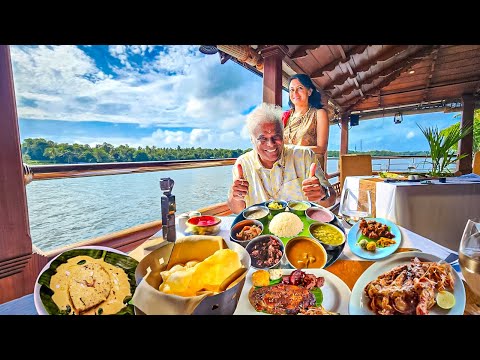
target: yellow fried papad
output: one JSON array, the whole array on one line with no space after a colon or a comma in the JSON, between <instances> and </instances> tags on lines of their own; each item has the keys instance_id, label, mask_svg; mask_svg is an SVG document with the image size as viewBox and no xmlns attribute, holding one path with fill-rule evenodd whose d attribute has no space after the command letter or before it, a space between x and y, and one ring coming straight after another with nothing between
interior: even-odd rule
<instances>
[{"instance_id":1,"label":"yellow fried papad","mask_svg":"<svg viewBox=\"0 0 480 360\"><path fill-rule=\"evenodd\" d=\"M214 254L208 257L192 266L188 267L180 264L177 264L168 271L161 272L163 281L159 288L159 290L165 293L188 297L189 296L196 296L199 292L206 291L219 292L219 287L226 278L235 271L242 267L238 253L230 249L222 249L216 251Z\"/></svg>"}]
</instances>

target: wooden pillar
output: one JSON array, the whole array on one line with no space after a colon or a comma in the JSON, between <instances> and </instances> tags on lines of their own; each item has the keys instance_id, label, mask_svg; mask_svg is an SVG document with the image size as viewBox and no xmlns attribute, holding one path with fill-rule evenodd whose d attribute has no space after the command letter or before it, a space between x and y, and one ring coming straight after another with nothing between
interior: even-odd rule
<instances>
[{"instance_id":1,"label":"wooden pillar","mask_svg":"<svg viewBox=\"0 0 480 360\"><path fill-rule=\"evenodd\" d=\"M288 47L281 45L275 45L263 49L261 53L264 59L263 84L263 102L270 103L282 106L282 59L288 51Z\"/></svg>"},{"instance_id":2,"label":"wooden pillar","mask_svg":"<svg viewBox=\"0 0 480 360\"><path fill-rule=\"evenodd\" d=\"M348 152L348 143L349 141L348 136L349 130L348 132L349 120L349 113L343 113L345 114L341 114L341 130L340 137L341 135L340 144L340 155L349 153Z\"/></svg>"},{"instance_id":3,"label":"wooden pillar","mask_svg":"<svg viewBox=\"0 0 480 360\"><path fill-rule=\"evenodd\" d=\"M472 165L473 157L472 159L473 145L473 131L458 142L458 154L469 154L466 157L457 161L457 165L456 170L464 174L472 173ZM460 124L461 128L466 128L473 125L474 113L475 100L472 94L464 94L462 97L463 107L462 118Z\"/></svg>"},{"instance_id":4,"label":"wooden pillar","mask_svg":"<svg viewBox=\"0 0 480 360\"><path fill-rule=\"evenodd\" d=\"M17 291L25 284L23 276L18 275L24 270L32 255L32 244L30 234L27 204L23 173L23 164L21 155L19 131L14 90L13 77L9 47L8 45L0 45L0 303L23 294ZM34 285L28 284L31 293Z\"/></svg>"}]
</instances>

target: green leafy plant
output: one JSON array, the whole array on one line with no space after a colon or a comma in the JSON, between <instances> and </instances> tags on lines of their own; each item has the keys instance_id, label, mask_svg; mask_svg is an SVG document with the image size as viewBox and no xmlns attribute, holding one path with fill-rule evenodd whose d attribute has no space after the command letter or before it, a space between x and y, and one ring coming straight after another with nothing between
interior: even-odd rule
<instances>
[{"instance_id":1,"label":"green leafy plant","mask_svg":"<svg viewBox=\"0 0 480 360\"><path fill-rule=\"evenodd\" d=\"M478 109L474 111L474 117L473 124L474 122L473 135L473 153L477 152L475 151L480 151L480 109ZM460 122L458 122L446 128L442 130L441 129L441 133L447 134L452 131L459 128L460 126ZM461 117L461 114L458 114L453 117L457 119ZM458 147L456 143L453 148L455 151Z\"/></svg>"},{"instance_id":2,"label":"green leafy plant","mask_svg":"<svg viewBox=\"0 0 480 360\"><path fill-rule=\"evenodd\" d=\"M430 156L432 160L432 169L429 173L430 176L435 177L450 175L451 171L448 167L459 160L467 156L469 154L457 154L454 149L459 140L463 138L471 132L473 128L472 126L463 129L459 127L455 128L448 132L439 131L437 127L429 127L423 128L418 124L417 124L427 140L430 148Z\"/></svg>"}]
</instances>

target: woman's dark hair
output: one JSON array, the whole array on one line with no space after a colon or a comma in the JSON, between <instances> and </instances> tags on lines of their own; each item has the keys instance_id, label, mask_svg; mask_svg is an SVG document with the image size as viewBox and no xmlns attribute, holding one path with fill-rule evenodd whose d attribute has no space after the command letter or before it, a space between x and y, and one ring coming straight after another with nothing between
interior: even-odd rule
<instances>
[{"instance_id":1,"label":"woman's dark hair","mask_svg":"<svg viewBox=\"0 0 480 360\"><path fill-rule=\"evenodd\" d=\"M289 87L292 79L297 79L301 84L309 89L313 90L311 94L308 99L309 106L319 109L323 108L321 101L321 94L314 85L311 79L308 75L304 74L296 74L291 76L288 83ZM289 98L288 104L293 110L294 105Z\"/></svg>"}]
</instances>

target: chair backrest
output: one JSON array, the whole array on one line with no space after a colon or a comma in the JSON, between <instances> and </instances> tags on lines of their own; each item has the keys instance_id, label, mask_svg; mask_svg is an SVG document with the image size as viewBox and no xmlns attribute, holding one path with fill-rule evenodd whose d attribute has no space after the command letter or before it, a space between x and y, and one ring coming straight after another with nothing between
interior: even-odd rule
<instances>
[{"instance_id":1,"label":"chair backrest","mask_svg":"<svg viewBox=\"0 0 480 360\"><path fill-rule=\"evenodd\" d=\"M372 175L372 160L371 155L367 154L345 154L340 156L340 185L343 190L344 181L347 176L366 175Z\"/></svg>"},{"instance_id":2,"label":"chair backrest","mask_svg":"<svg viewBox=\"0 0 480 360\"><path fill-rule=\"evenodd\" d=\"M476 174L480 175L480 151L477 151L474 155L473 164L473 168L472 172Z\"/></svg>"}]
</instances>

